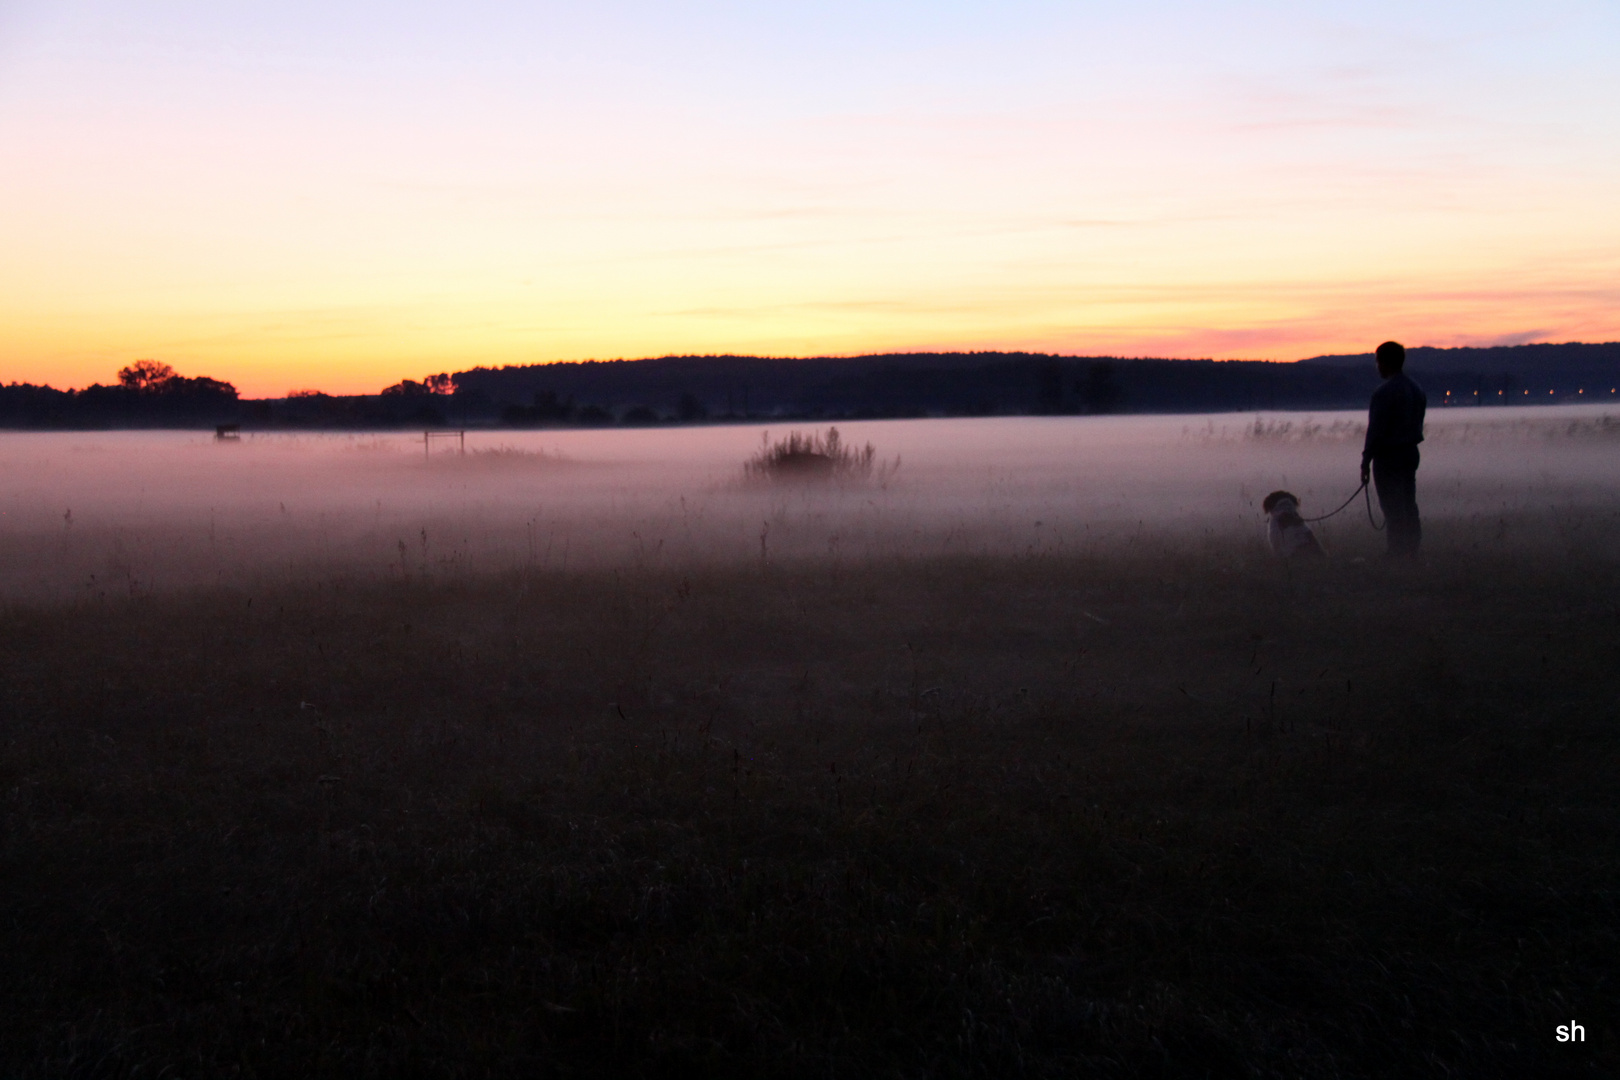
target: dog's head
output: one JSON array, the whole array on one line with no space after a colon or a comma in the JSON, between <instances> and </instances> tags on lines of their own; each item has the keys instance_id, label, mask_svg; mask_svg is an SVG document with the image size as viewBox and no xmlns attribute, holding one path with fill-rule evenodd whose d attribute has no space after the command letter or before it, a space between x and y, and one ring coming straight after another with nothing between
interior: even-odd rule
<instances>
[{"instance_id":1,"label":"dog's head","mask_svg":"<svg viewBox=\"0 0 1620 1080\"><path fill-rule=\"evenodd\" d=\"M1266 514L1272 514L1279 511L1288 512L1297 512L1299 501L1297 497L1290 492L1283 490L1279 490L1271 493L1263 499L1262 508Z\"/></svg>"}]
</instances>

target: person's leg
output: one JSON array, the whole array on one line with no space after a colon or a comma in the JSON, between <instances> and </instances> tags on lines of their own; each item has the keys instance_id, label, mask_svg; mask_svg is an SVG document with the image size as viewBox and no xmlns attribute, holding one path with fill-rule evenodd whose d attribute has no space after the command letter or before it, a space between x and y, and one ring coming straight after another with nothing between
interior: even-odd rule
<instances>
[{"instance_id":1,"label":"person's leg","mask_svg":"<svg viewBox=\"0 0 1620 1080\"><path fill-rule=\"evenodd\" d=\"M1409 452L1381 456L1373 461L1374 484L1386 521L1387 549L1391 555L1412 555L1417 553L1421 540L1421 523L1415 496L1415 477L1418 461L1418 452L1414 448Z\"/></svg>"},{"instance_id":2,"label":"person's leg","mask_svg":"<svg viewBox=\"0 0 1620 1080\"><path fill-rule=\"evenodd\" d=\"M1410 470L1405 475L1404 483L1410 522L1410 553L1415 555L1419 552L1422 536L1422 527L1419 509L1416 498L1416 473L1419 467L1420 455L1417 447L1413 447L1410 456Z\"/></svg>"},{"instance_id":3,"label":"person's leg","mask_svg":"<svg viewBox=\"0 0 1620 1080\"><path fill-rule=\"evenodd\" d=\"M1399 494L1404 503L1405 530L1403 537L1403 554L1416 555L1421 545L1422 527L1416 496L1416 474L1420 458L1419 449L1415 446L1401 456L1401 469L1399 481Z\"/></svg>"},{"instance_id":4,"label":"person's leg","mask_svg":"<svg viewBox=\"0 0 1620 1080\"><path fill-rule=\"evenodd\" d=\"M1391 549L1404 556L1417 555L1421 541L1421 522L1415 496L1415 468L1401 468L1393 478L1395 500L1399 508L1398 516L1390 520L1399 522L1399 533L1391 526L1389 542Z\"/></svg>"},{"instance_id":5,"label":"person's leg","mask_svg":"<svg viewBox=\"0 0 1620 1080\"><path fill-rule=\"evenodd\" d=\"M1384 517L1387 552L1392 555L1397 554L1399 545L1397 539L1401 529L1400 517L1402 510L1397 495L1394 471L1386 459L1376 457L1373 462L1373 482L1380 509Z\"/></svg>"}]
</instances>

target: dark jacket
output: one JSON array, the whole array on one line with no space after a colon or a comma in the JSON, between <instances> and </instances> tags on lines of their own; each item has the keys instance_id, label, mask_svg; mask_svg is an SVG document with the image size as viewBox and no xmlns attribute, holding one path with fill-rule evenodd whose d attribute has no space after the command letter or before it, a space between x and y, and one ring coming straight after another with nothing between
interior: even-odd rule
<instances>
[{"instance_id":1,"label":"dark jacket","mask_svg":"<svg viewBox=\"0 0 1620 1080\"><path fill-rule=\"evenodd\" d=\"M1423 427L1426 411L1426 394L1418 385L1403 373L1398 372L1384 381L1371 397L1368 425L1362 459L1364 464L1387 452L1411 449L1423 441Z\"/></svg>"}]
</instances>

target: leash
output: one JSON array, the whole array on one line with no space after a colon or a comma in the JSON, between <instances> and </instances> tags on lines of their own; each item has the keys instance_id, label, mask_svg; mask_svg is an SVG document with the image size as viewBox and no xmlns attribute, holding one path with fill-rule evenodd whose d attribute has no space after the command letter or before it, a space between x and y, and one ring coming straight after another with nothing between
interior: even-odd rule
<instances>
[{"instance_id":1,"label":"leash","mask_svg":"<svg viewBox=\"0 0 1620 1080\"><path fill-rule=\"evenodd\" d=\"M1381 531L1386 527L1374 519L1371 503L1371 495L1368 481L1363 481L1356 491L1336 509L1326 514L1317 517L1300 519L1306 523L1311 523L1323 521L1335 516L1344 510L1360 495L1366 494L1366 508L1369 524L1377 531Z\"/></svg>"}]
</instances>

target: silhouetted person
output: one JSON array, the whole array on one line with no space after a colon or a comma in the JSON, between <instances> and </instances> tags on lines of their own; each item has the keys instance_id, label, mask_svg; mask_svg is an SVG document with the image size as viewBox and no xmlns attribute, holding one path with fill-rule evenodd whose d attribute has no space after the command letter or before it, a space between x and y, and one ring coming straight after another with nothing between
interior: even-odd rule
<instances>
[{"instance_id":1,"label":"silhouetted person","mask_svg":"<svg viewBox=\"0 0 1620 1080\"><path fill-rule=\"evenodd\" d=\"M1385 382L1372 395L1361 467L1361 483L1367 483L1370 474L1386 520L1388 553L1393 556L1416 556L1421 542L1421 523L1415 495L1415 476L1420 460L1418 444L1422 442L1426 403L1425 391L1403 373L1406 349L1394 341L1382 343L1376 351L1377 370Z\"/></svg>"}]
</instances>

